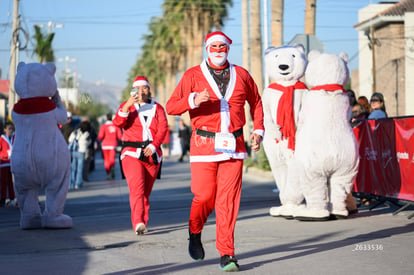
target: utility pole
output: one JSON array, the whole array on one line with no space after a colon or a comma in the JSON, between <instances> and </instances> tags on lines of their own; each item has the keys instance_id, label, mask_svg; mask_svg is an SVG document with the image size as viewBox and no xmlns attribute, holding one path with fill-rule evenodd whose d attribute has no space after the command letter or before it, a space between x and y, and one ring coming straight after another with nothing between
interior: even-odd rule
<instances>
[{"instance_id":1,"label":"utility pole","mask_svg":"<svg viewBox=\"0 0 414 275\"><path fill-rule=\"evenodd\" d=\"M304 33L307 34L315 35L315 31L316 5L316 0L306 0L305 13L305 24Z\"/></svg>"},{"instance_id":2,"label":"utility pole","mask_svg":"<svg viewBox=\"0 0 414 275\"><path fill-rule=\"evenodd\" d=\"M18 30L20 25L19 18L19 0L14 0L13 13L12 29L11 46L11 59L9 71L9 87L8 110L8 116L10 116L17 98L15 91L14 83L16 75L17 64L18 60L19 49Z\"/></svg>"}]
</instances>

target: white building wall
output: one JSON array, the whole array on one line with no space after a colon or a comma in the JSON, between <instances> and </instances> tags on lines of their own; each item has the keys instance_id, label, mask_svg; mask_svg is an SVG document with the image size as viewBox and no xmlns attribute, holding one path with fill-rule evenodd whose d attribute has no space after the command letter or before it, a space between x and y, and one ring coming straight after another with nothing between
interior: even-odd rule
<instances>
[{"instance_id":1,"label":"white building wall","mask_svg":"<svg viewBox=\"0 0 414 275\"><path fill-rule=\"evenodd\" d=\"M405 67L406 65L405 71L406 75L405 76L405 90L406 94L405 96L406 102L405 106L406 106L404 115L414 115L414 55L414 12L406 12L405 15L405 35L406 39L405 48Z\"/></svg>"},{"instance_id":2,"label":"white building wall","mask_svg":"<svg viewBox=\"0 0 414 275\"><path fill-rule=\"evenodd\" d=\"M369 99L372 93L373 76L372 71L372 52L369 46L369 40L365 33L366 30L360 30L359 33L359 43L358 47L359 51L359 92L358 96L364 95ZM383 10L384 10L394 5L392 4L373 4L359 10L358 15L358 19L360 23L374 16Z\"/></svg>"}]
</instances>

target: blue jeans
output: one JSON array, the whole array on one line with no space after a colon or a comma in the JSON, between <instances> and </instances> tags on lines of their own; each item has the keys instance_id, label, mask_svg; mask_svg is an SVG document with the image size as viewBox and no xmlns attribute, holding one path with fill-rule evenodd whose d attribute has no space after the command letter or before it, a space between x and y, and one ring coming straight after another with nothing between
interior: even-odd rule
<instances>
[{"instance_id":1,"label":"blue jeans","mask_svg":"<svg viewBox=\"0 0 414 275\"><path fill-rule=\"evenodd\" d=\"M83 180L83 173L82 175L85 158L85 153L79 152L72 152L71 173L70 181L70 185L69 187L70 189L83 187L82 186Z\"/></svg>"}]
</instances>

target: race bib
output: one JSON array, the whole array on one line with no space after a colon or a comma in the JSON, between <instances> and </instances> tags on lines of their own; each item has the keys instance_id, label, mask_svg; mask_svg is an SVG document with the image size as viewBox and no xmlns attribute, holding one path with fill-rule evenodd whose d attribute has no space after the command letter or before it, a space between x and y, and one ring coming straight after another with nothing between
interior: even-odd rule
<instances>
[{"instance_id":1,"label":"race bib","mask_svg":"<svg viewBox=\"0 0 414 275\"><path fill-rule=\"evenodd\" d=\"M216 133L215 138L215 150L216 152L235 153L236 145L236 140L233 134L227 133L229 134L221 133Z\"/></svg>"}]
</instances>

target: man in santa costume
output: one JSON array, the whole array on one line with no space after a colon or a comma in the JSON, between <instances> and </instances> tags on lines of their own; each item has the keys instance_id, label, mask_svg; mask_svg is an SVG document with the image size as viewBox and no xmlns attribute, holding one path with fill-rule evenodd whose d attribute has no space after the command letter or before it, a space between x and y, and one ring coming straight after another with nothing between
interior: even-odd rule
<instances>
[{"instance_id":1,"label":"man in santa costume","mask_svg":"<svg viewBox=\"0 0 414 275\"><path fill-rule=\"evenodd\" d=\"M228 63L227 58L232 40L222 32L217 31L208 34L205 39L205 43L208 56L201 64L187 70L166 105L167 113L171 115L181 115L188 110L190 116L193 133L190 145L191 189L194 196L192 203L189 221L189 255L196 260L201 260L205 257L201 239L201 232L208 217L215 208L216 218L216 247L221 257L220 268L225 271L238 271L239 267L234 253L234 230L239 208L241 192L243 159L247 158L247 154L243 134L243 128L245 121L244 105L246 100L249 104L253 123L254 132L250 137L253 151L258 151L264 134L262 102L255 83L249 73L241 67Z\"/></svg>"},{"instance_id":2,"label":"man in santa costume","mask_svg":"<svg viewBox=\"0 0 414 275\"><path fill-rule=\"evenodd\" d=\"M104 162L104 166L107 174L107 179L115 179L115 169L114 171L115 166L116 148L118 146L118 142L122 137L122 133L119 127L115 126L112 121L112 113L108 113L106 122L100 127L98 135L98 140L100 140L102 144L101 145Z\"/></svg>"},{"instance_id":3,"label":"man in santa costume","mask_svg":"<svg viewBox=\"0 0 414 275\"><path fill-rule=\"evenodd\" d=\"M130 196L131 218L133 228L137 235L143 235L147 230L147 226L149 218L149 210L150 206L149 199L153 186L158 174L162 157L161 145L167 132L167 121L164 108L158 103L151 99L150 85L147 79L143 76L139 76L133 81L131 94L127 101L123 102L120 106L113 121L113 124L123 129L121 159L122 168L130 191Z\"/></svg>"}]
</instances>

